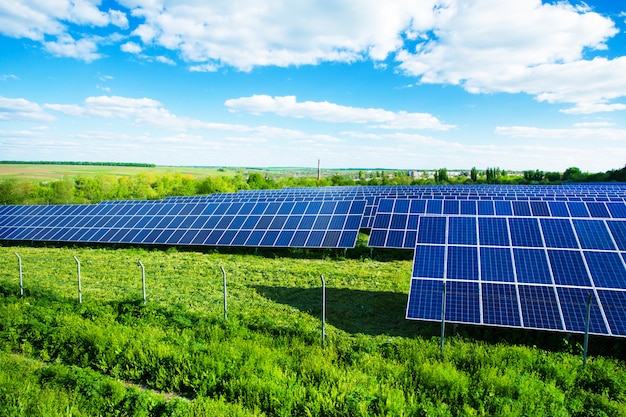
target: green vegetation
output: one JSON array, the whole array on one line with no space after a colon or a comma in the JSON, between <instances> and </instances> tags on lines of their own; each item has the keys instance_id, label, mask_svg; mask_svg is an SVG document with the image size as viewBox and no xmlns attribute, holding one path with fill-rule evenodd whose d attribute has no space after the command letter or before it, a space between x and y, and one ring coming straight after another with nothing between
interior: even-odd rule
<instances>
[{"instance_id":1,"label":"green vegetation","mask_svg":"<svg viewBox=\"0 0 626 417\"><path fill-rule=\"evenodd\" d=\"M175 172L173 166L166 169L162 167L147 170L136 166L105 166L81 164L71 166L59 165L3 165L13 168L7 172L0 163L0 204L53 204L96 203L106 200L137 199L158 199L175 195L202 195L251 189L276 189L286 187L345 186L456 184L560 184L565 182L608 181L626 181L626 168L595 174L582 173L579 168L569 168L564 173L536 171L525 171L520 175L514 175L498 168L487 168L484 172L473 168L467 172L452 172L445 168L435 170L432 174L422 173L416 177L405 171L361 170L336 170L318 181L312 170L290 169L269 169L265 170L222 168L184 168L184 172ZM38 168L35 178L49 178L55 171L58 178L42 181L19 177L17 173ZM97 171L83 171L85 167Z\"/></svg>"},{"instance_id":2,"label":"green vegetation","mask_svg":"<svg viewBox=\"0 0 626 417\"><path fill-rule=\"evenodd\" d=\"M61 165L104 166L120 166L143 167L156 167L156 164L142 163L120 162L84 162L62 161L33 161L29 162L19 161L0 161L0 164L7 165L19 165L23 164L34 165Z\"/></svg>"},{"instance_id":3,"label":"green vegetation","mask_svg":"<svg viewBox=\"0 0 626 417\"><path fill-rule=\"evenodd\" d=\"M154 416L255 415L280 416L440 416L473 415L526 416L626 416L626 371L623 361L623 342L603 338L590 340L596 349L583 369L578 338L510 330L459 328L446 341L443 359L439 353L438 325L403 320L411 266L408 260L347 259L334 252L313 252L209 253L149 250L52 247L0 247L0 416L88 416L95 415ZM327 279L327 345L323 350L320 338L320 274ZM223 317L221 265L228 272L228 320ZM20 299L15 251L23 258L25 295ZM83 304L77 302L75 254L81 260ZM148 304L142 305L139 258L146 267Z\"/></svg>"}]
</instances>

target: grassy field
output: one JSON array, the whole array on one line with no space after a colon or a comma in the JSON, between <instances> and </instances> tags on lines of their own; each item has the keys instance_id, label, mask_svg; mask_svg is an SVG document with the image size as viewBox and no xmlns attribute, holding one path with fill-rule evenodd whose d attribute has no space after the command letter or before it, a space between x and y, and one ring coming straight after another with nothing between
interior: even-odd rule
<instances>
[{"instance_id":1,"label":"grassy field","mask_svg":"<svg viewBox=\"0 0 626 417\"><path fill-rule=\"evenodd\" d=\"M214 175L224 175L229 176L243 173L247 171L242 168L197 167L185 167L163 166L150 167L118 166L76 165L66 165L24 164L0 164L0 179L24 179L36 181L55 181L67 177L73 178L79 175L92 176L96 175L131 176L146 172L158 174L172 173L185 174L189 174L195 177L202 177Z\"/></svg>"},{"instance_id":2,"label":"grassy field","mask_svg":"<svg viewBox=\"0 0 626 417\"><path fill-rule=\"evenodd\" d=\"M620 341L592 338L593 354L583 369L578 338L534 332L501 331L449 326L443 359L439 351L438 325L406 321L404 315L411 265L410 260L373 260L363 256L351 260L333 252L228 253L167 250L5 246L0 252L0 416L134 415L331 416L451 416L455 415L626 416L626 377ZM327 344L321 348L321 274L327 281ZM228 278L228 319L224 319L221 266ZM25 296L20 299L16 251L22 257ZM146 267L147 305L142 304L140 259ZM76 256L81 262L82 304L78 303Z\"/></svg>"}]
</instances>

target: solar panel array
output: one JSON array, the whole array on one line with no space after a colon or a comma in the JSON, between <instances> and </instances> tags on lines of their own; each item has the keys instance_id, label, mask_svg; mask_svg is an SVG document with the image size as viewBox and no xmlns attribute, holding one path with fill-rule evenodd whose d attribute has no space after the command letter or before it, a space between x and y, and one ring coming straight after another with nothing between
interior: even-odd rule
<instances>
[{"instance_id":1,"label":"solar panel array","mask_svg":"<svg viewBox=\"0 0 626 417\"><path fill-rule=\"evenodd\" d=\"M157 201L113 201L92 205L35 206L0 206L0 240L165 245L330 248L354 248L359 229L371 229L369 243L371 247L408 249L415 251L407 310L407 319L441 321L444 286L446 318L449 322L570 332L584 332L587 301L590 300L590 333L626 337L626 184L578 184L562 186L398 186L294 188L278 190L252 190L206 196L172 197Z\"/></svg>"},{"instance_id":2,"label":"solar panel array","mask_svg":"<svg viewBox=\"0 0 626 417\"><path fill-rule=\"evenodd\" d=\"M329 248L354 248L365 207L365 201L327 201L237 202L115 202L93 205L39 206L7 206L0 208L0 240L61 242L226 246Z\"/></svg>"}]
</instances>

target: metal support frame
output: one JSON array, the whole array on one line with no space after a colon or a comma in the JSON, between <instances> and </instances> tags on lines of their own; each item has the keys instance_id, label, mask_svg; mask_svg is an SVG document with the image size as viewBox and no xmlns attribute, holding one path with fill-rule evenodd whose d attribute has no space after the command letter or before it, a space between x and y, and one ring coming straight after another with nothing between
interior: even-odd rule
<instances>
[{"instance_id":1,"label":"metal support frame","mask_svg":"<svg viewBox=\"0 0 626 417\"><path fill-rule=\"evenodd\" d=\"M81 278L81 267L79 259L75 256L74 256L77 266L78 286L78 299L79 303L82 303L82 297Z\"/></svg>"},{"instance_id":2,"label":"metal support frame","mask_svg":"<svg viewBox=\"0 0 626 417\"><path fill-rule=\"evenodd\" d=\"M227 282L226 273L223 267L224 266L220 266L222 272L223 278L223 299L224 317L225 321L228 317L227 310Z\"/></svg>"},{"instance_id":3,"label":"metal support frame","mask_svg":"<svg viewBox=\"0 0 626 417\"><path fill-rule=\"evenodd\" d=\"M322 347L324 350L325 346L325 339L326 335L325 331L326 311L326 283L323 275L320 275L320 277L322 285L322 310L321 317L322 325L321 329L322 337Z\"/></svg>"},{"instance_id":4,"label":"metal support frame","mask_svg":"<svg viewBox=\"0 0 626 417\"><path fill-rule=\"evenodd\" d=\"M137 260L138 264L141 268L142 272L142 288L143 304L145 305L147 304L146 289L145 270L145 268L141 260Z\"/></svg>"},{"instance_id":5,"label":"metal support frame","mask_svg":"<svg viewBox=\"0 0 626 417\"><path fill-rule=\"evenodd\" d=\"M586 367L587 360L588 342L590 322L590 311L592 296L591 292L588 296L586 304L585 330L584 340L583 353L583 367Z\"/></svg>"},{"instance_id":6,"label":"metal support frame","mask_svg":"<svg viewBox=\"0 0 626 417\"><path fill-rule=\"evenodd\" d=\"M22 260L20 256L16 251L15 254L18 259L19 273L19 274L20 296L23 297L24 296L23 277Z\"/></svg>"},{"instance_id":7,"label":"metal support frame","mask_svg":"<svg viewBox=\"0 0 626 417\"><path fill-rule=\"evenodd\" d=\"M440 348L440 355L443 360L444 355L443 354L445 334L445 327L446 305L446 285L445 280L442 284L442 300L441 325Z\"/></svg>"}]
</instances>

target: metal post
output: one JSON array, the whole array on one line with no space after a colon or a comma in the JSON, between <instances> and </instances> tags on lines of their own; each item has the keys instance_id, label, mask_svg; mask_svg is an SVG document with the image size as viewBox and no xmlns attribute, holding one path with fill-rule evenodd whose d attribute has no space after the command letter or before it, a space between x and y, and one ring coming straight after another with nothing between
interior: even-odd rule
<instances>
[{"instance_id":1,"label":"metal post","mask_svg":"<svg viewBox=\"0 0 626 417\"><path fill-rule=\"evenodd\" d=\"M324 350L325 346L325 335L326 337L325 330L326 308L326 285L325 280L323 275L320 275L321 280L322 284L322 318L321 316L322 322L322 347Z\"/></svg>"},{"instance_id":2,"label":"metal post","mask_svg":"<svg viewBox=\"0 0 626 417\"><path fill-rule=\"evenodd\" d=\"M74 256L74 258L77 264L78 285L78 297L79 303L82 303L82 298L81 279L81 273L80 262L76 256Z\"/></svg>"},{"instance_id":3,"label":"metal post","mask_svg":"<svg viewBox=\"0 0 626 417\"><path fill-rule=\"evenodd\" d=\"M446 284L444 281L442 284L442 301L441 326L440 349L440 355L443 360L443 353L445 333L445 326L446 304Z\"/></svg>"},{"instance_id":4,"label":"metal post","mask_svg":"<svg viewBox=\"0 0 626 417\"><path fill-rule=\"evenodd\" d=\"M141 268L142 272L142 286L143 304L145 305L147 304L146 291L145 271L145 268L141 260L137 260L138 264Z\"/></svg>"},{"instance_id":5,"label":"metal post","mask_svg":"<svg viewBox=\"0 0 626 417\"><path fill-rule=\"evenodd\" d=\"M586 305L586 309L585 332L584 338L583 357L583 367L586 367L587 359L588 341L590 322L590 308L591 304L592 294L590 293L587 300Z\"/></svg>"},{"instance_id":6,"label":"metal post","mask_svg":"<svg viewBox=\"0 0 626 417\"><path fill-rule=\"evenodd\" d=\"M223 299L224 313L224 317L225 321L228 317L227 316L227 284L226 273L223 267L224 266L220 266L222 272L223 278Z\"/></svg>"},{"instance_id":7,"label":"metal post","mask_svg":"<svg viewBox=\"0 0 626 417\"><path fill-rule=\"evenodd\" d=\"M20 291L20 295L22 298L24 294L23 281L23 275L22 264L22 260L20 256L16 251L15 254L16 255L18 259L19 271L19 279Z\"/></svg>"}]
</instances>

